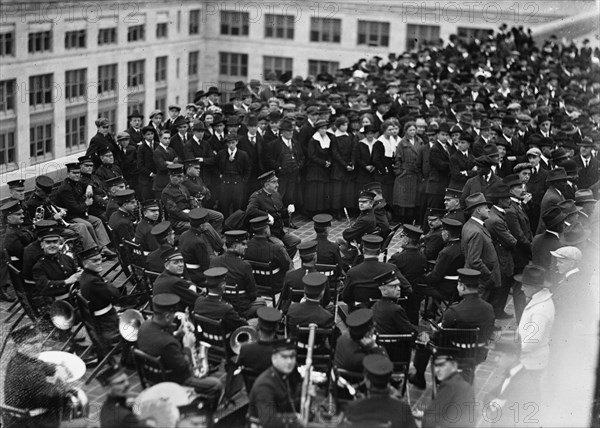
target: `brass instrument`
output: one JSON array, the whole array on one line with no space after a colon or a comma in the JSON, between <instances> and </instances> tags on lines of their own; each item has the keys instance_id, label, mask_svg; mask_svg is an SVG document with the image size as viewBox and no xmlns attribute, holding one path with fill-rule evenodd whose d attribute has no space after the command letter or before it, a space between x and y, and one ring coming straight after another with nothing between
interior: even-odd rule
<instances>
[{"instance_id":1,"label":"brass instrument","mask_svg":"<svg viewBox=\"0 0 600 428\"><path fill-rule=\"evenodd\" d=\"M316 332L317 327L317 323L309 323L309 332L307 348L307 352L304 377L302 387L301 402L300 406L301 422L304 427L308 426L310 414L311 400L309 392L310 392L310 388L312 367L312 358Z\"/></svg>"},{"instance_id":2,"label":"brass instrument","mask_svg":"<svg viewBox=\"0 0 600 428\"><path fill-rule=\"evenodd\" d=\"M65 331L71 329L76 322L76 311L72 305L65 300L55 300L52 304L49 310L49 314L51 322L55 328Z\"/></svg>"},{"instance_id":3,"label":"brass instrument","mask_svg":"<svg viewBox=\"0 0 600 428\"><path fill-rule=\"evenodd\" d=\"M136 342L138 338L138 334L140 327L144 320L144 318L141 312L137 310L133 309L128 309L119 315L119 333L126 341L131 342Z\"/></svg>"},{"instance_id":4,"label":"brass instrument","mask_svg":"<svg viewBox=\"0 0 600 428\"><path fill-rule=\"evenodd\" d=\"M38 205L40 206L36 207L35 214L33 221L33 223L35 223L39 221L44 219L45 215L45 210L43 205Z\"/></svg>"},{"instance_id":5,"label":"brass instrument","mask_svg":"<svg viewBox=\"0 0 600 428\"><path fill-rule=\"evenodd\" d=\"M66 393L61 414L61 421L70 421L74 419L85 418L89 415L89 401L87 396L81 388L72 388Z\"/></svg>"},{"instance_id":6,"label":"brass instrument","mask_svg":"<svg viewBox=\"0 0 600 428\"><path fill-rule=\"evenodd\" d=\"M234 354L239 355L241 347L244 343L251 343L256 341L258 337L258 332L254 327L248 326L241 326L233 332L230 336L230 340L229 344L231 349Z\"/></svg>"},{"instance_id":7,"label":"brass instrument","mask_svg":"<svg viewBox=\"0 0 600 428\"><path fill-rule=\"evenodd\" d=\"M204 199L204 195L201 193L197 193L197 194L190 197L190 202L192 209L197 208L203 208L202 201Z\"/></svg>"},{"instance_id":8,"label":"brass instrument","mask_svg":"<svg viewBox=\"0 0 600 428\"><path fill-rule=\"evenodd\" d=\"M187 312L176 312L175 316L181 321L180 331L183 331L185 336L192 335L194 339L195 346L191 350L191 360L194 376L201 377L207 374L209 370L208 357L208 352L209 344L203 342L197 343L195 332L195 327L189 319L189 316Z\"/></svg>"}]
</instances>

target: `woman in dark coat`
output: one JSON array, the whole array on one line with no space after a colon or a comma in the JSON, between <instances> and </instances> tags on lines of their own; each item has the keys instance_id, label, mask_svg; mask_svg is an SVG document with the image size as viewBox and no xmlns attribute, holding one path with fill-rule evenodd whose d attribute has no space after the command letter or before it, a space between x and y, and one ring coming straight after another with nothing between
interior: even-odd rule
<instances>
[{"instance_id":1,"label":"woman in dark coat","mask_svg":"<svg viewBox=\"0 0 600 428\"><path fill-rule=\"evenodd\" d=\"M327 211L331 209L330 181L332 161L331 152L330 153L331 140L327 132L328 121L320 120L315 123L315 132L308 144L307 152L306 175L306 186L304 203L304 207L309 213L313 213Z\"/></svg>"},{"instance_id":2,"label":"woman in dark coat","mask_svg":"<svg viewBox=\"0 0 600 428\"><path fill-rule=\"evenodd\" d=\"M382 193L385 200L390 202L393 198L393 190L395 177L393 168L395 152L400 139L397 135L393 135L395 127L399 127L399 125L394 119L386 119L381 125L379 141L383 144L384 150L384 159L383 157L384 168L381 172L380 180L382 184Z\"/></svg>"},{"instance_id":3,"label":"woman in dark coat","mask_svg":"<svg viewBox=\"0 0 600 428\"><path fill-rule=\"evenodd\" d=\"M416 126L414 121L408 121L404 127L404 136L399 143L396 149L394 168L395 177L393 196L393 207L396 215L401 218L402 223L412 223L413 220L417 220L419 201L419 196L418 192L420 180L418 165L418 154L423 142L416 134Z\"/></svg>"},{"instance_id":4,"label":"woman in dark coat","mask_svg":"<svg viewBox=\"0 0 600 428\"><path fill-rule=\"evenodd\" d=\"M355 137L347 132L349 124L348 119L343 116L336 119L335 124L336 130L332 139L331 148L331 155L333 159L331 181L331 192L332 208L337 219L343 218L343 207L350 208L354 206L356 202L357 194L355 186L356 177L355 162L357 141Z\"/></svg>"},{"instance_id":5,"label":"woman in dark coat","mask_svg":"<svg viewBox=\"0 0 600 428\"><path fill-rule=\"evenodd\" d=\"M375 181L380 181L381 174L380 173L384 168L384 149L383 144L375 139L377 131L373 125L368 125L363 127L364 138L358 142L357 146L356 165L357 173L356 186L357 190L361 189L365 184Z\"/></svg>"}]
</instances>

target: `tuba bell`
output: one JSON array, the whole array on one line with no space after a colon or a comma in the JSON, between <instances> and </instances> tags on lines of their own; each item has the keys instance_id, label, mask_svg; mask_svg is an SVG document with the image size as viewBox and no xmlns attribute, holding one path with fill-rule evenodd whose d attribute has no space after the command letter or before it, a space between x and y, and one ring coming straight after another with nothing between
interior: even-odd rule
<instances>
[{"instance_id":1,"label":"tuba bell","mask_svg":"<svg viewBox=\"0 0 600 428\"><path fill-rule=\"evenodd\" d=\"M232 333L230 337L230 348L234 354L239 355L241 347L244 343L249 343L257 341L258 336L258 332L254 327L248 326L241 326Z\"/></svg>"},{"instance_id":2,"label":"tuba bell","mask_svg":"<svg viewBox=\"0 0 600 428\"><path fill-rule=\"evenodd\" d=\"M126 341L131 342L137 342L139 329L144 319L143 315L140 311L133 309L126 309L119 317L119 333Z\"/></svg>"},{"instance_id":3,"label":"tuba bell","mask_svg":"<svg viewBox=\"0 0 600 428\"><path fill-rule=\"evenodd\" d=\"M50 319L54 327L60 330L70 330L76 322L76 312L71 304L64 300L55 300L52 304L49 310Z\"/></svg>"}]
</instances>

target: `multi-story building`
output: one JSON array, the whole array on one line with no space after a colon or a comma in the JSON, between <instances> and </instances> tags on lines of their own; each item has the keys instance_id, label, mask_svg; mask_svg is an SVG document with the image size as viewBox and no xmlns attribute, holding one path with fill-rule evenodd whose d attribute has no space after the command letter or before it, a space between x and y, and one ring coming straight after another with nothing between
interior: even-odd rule
<instances>
[{"instance_id":1,"label":"multi-story building","mask_svg":"<svg viewBox=\"0 0 600 428\"><path fill-rule=\"evenodd\" d=\"M586 11L593 19L598 12L594 1L500 2L455 2L343 1L315 2L304 0L289 2L264 1L260 2L167 0L160 2L136 3L125 1L87 3L44 1L4 1L0 8L0 199L6 198L6 180L26 178L29 189L35 176L42 174L59 175L65 163L81 155L96 130L94 120L102 115L111 119L113 132L126 128L127 114L136 109L146 115L154 108L164 109L170 104L186 105L198 89L216 85L226 90L237 80L261 79L271 71L279 75L285 72L305 76L352 65L358 58L408 51L424 40L447 39L450 34L468 37L499 28L501 23L533 27Z\"/></svg>"}]
</instances>

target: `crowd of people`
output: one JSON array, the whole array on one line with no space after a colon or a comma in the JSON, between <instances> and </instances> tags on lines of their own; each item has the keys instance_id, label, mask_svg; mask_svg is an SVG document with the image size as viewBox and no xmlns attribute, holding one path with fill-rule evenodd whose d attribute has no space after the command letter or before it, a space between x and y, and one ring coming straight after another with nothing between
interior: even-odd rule
<instances>
[{"instance_id":1,"label":"crowd of people","mask_svg":"<svg viewBox=\"0 0 600 428\"><path fill-rule=\"evenodd\" d=\"M3 248L9 260L27 281L26 296L43 318L54 301L72 299L74 286L89 303L102 345L109 350L119 333L116 307L127 297L126 288L102 278L102 262L109 257L131 262L131 248L138 248L136 263L157 276L151 287L153 315L140 326L136 347L162 360L170 381L193 387L216 403L224 385L216 378L195 373L190 355L196 343L183 324L175 333L169 329L180 311L220 321L227 336L243 325L257 328L259 341L243 346L237 363L260 374L249 391L249 415L266 427L296 421L298 390L295 341L277 336L283 318L288 332L315 322L320 328L333 328L340 305L345 306L347 332L333 334L335 344L327 342L337 368L366 377L370 396L349 405L345 417L351 422L391 421L392 426L416 426L410 409L389 394L393 368L388 350L376 341L376 334L419 334L409 380L416 388L426 388L425 370L430 361L440 382L438 395L422 416L422 427L474 425L467 407L473 400L474 367L484 360L497 320L516 318L520 340L518 349L509 349L511 371L493 401L505 410L524 397L539 397L544 370L561 366L552 354L553 344L573 343L571 325L587 329L596 324L597 264L584 264L584 255L598 254L598 208L600 123L600 52L584 45L562 44L554 36L538 47L528 31L504 27L482 39L462 40L453 34L446 45L432 43L412 52L360 60L351 67L313 77L266 76L264 81L237 82L233 91L224 95L215 87L198 91L191 104L151 112L144 127L144 116L136 111L128 115L129 128L112 136L108 118L96 119L97 133L78 162L66 164L67 177L59 184L47 176L36 177L34 192L26 199L24 179L9 182L11 200L0 208L7 226ZM433 347L447 328L479 329L478 354L473 367L463 366L458 351ZM259 293L252 267L256 263L269 266L273 274L270 294ZM312 221L316 238L303 242L294 234L299 219ZM103 410L103 427L123 417L133 424L130 412ZM452 404L462 407L464 420L450 422L442 411ZM401 250L382 262L380 254L399 235ZM329 240L329 228L337 221L349 221L340 238ZM121 380L122 370L112 367L100 379L107 385ZM0 299L14 301L11 291L3 279ZM438 322L436 331L422 332L424 318ZM60 249L65 239L73 243L70 256ZM21 394L7 405L28 406ZM56 419L56 412L44 412L36 418ZM511 294L515 314L505 312ZM332 266L332 277L325 276L322 266ZM19 358L34 367L29 354ZM331 278L343 278L339 289ZM12 379L9 386L18 389L18 379ZM298 252L301 266L292 263Z\"/></svg>"}]
</instances>

